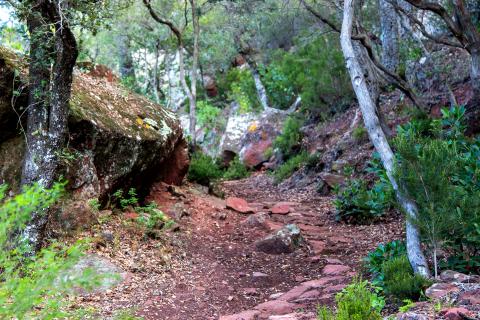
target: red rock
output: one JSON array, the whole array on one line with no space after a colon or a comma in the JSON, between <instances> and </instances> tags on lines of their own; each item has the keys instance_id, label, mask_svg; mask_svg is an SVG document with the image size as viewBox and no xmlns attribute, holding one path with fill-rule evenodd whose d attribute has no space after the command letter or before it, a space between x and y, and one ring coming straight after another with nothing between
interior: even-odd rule
<instances>
[{"instance_id":1,"label":"red rock","mask_svg":"<svg viewBox=\"0 0 480 320\"><path fill-rule=\"evenodd\" d=\"M342 265L335 265L331 264L333 265L327 265L323 268L322 273L326 275L339 275L347 273L349 270L350 272L350 267Z\"/></svg>"},{"instance_id":2,"label":"red rock","mask_svg":"<svg viewBox=\"0 0 480 320\"><path fill-rule=\"evenodd\" d=\"M325 246L326 246L325 242L317 240L309 240L309 243L312 248L313 251L315 255L319 255L320 254L325 250Z\"/></svg>"},{"instance_id":3,"label":"red rock","mask_svg":"<svg viewBox=\"0 0 480 320\"><path fill-rule=\"evenodd\" d=\"M260 312L256 310L246 310L248 311L243 311L243 312L231 315L224 316L220 316L219 320L256 320L260 314Z\"/></svg>"},{"instance_id":4,"label":"red rock","mask_svg":"<svg viewBox=\"0 0 480 320\"><path fill-rule=\"evenodd\" d=\"M426 290L425 295L430 298L435 299L443 298L455 293L459 292L461 290L456 285L449 283L435 283L430 287Z\"/></svg>"},{"instance_id":5,"label":"red rock","mask_svg":"<svg viewBox=\"0 0 480 320\"><path fill-rule=\"evenodd\" d=\"M235 197L230 197L226 199L226 207L235 211L246 214L250 213L254 213L253 210L244 199L239 198Z\"/></svg>"},{"instance_id":6,"label":"red rock","mask_svg":"<svg viewBox=\"0 0 480 320\"><path fill-rule=\"evenodd\" d=\"M135 212L128 212L124 213L124 218L127 220L134 220L138 218L140 216Z\"/></svg>"},{"instance_id":7,"label":"red rock","mask_svg":"<svg viewBox=\"0 0 480 320\"><path fill-rule=\"evenodd\" d=\"M309 299L319 297L321 294L322 293L318 290L313 289L315 290L310 290L302 294L299 298L300 299Z\"/></svg>"},{"instance_id":8,"label":"red rock","mask_svg":"<svg viewBox=\"0 0 480 320\"><path fill-rule=\"evenodd\" d=\"M440 314L444 316L445 319L450 320L462 320L468 317L469 318L473 318L473 312L472 312L465 308L461 307L456 307L452 308L446 309L440 312Z\"/></svg>"},{"instance_id":9,"label":"red rock","mask_svg":"<svg viewBox=\"0 0 480 320\"><path fill-rule=\"evenodd\" d=\"M330 264L343 265L343 262L338 259L332 258L327 258L324 260L328 263L326 264Z\"/></svg>"},{"instance_id":10,"label":"red rock","mask_svg":"<svg viewBox=\"0 0 480 320\"><path fill-rule=\"evenodd\" d=\"M285 301L292 301L297 299L298 298L303 294L311 288L304 286L300 285L300 286L295 287L290 290L281 296L278 300Z\"/></svg>"},{"instance_id":11,"label":"red rock","mask_svg":"<svg viewBox=\"0 0 480 320\"><path fill-rule=\"evenodd\" d=\"M269 139L265 140L262 140L248 144L246 147L242 157L243 164L250 168L254 168L267 161L269 159L265 156L267 149L272 147L272 141Z\"/></svg>"},{"instance_id":12,"label":"red rock","mask_svg":"<svg viewBox=\"0 0 480 320\"><path fill-rule=\"evenodd\" d=\"M323 257L319 255L315 256L309 257L306 259L312 263L317 263L323 260Z\"/></svg>"},{"instance_id":13,"label":"red rock","mask_svg":"<svg viewBox=\"0 0 480 320\"><path fill-rule=\"evenodd\" d=\"M463 283L464 282L468 282L471 278L471 276L458 272L450 270L446 270L440 273L440 279L445 282L459 282Z\"/></svg>"},{"instance_id":14,"label":"red rock","mask_svg":"<svg viewBox=\"0 0 480 320\"><path fill-rule=\"evenodd\" d=\"M160 168L160 175L162 178L161 180L166 183L175 185L180 186L186 174L187 174L190 163L188 152L187 142L183 140L176 145L170 157L166 159L164 163Z\"/></svg>"},{"instance_id":15,"label":"red rock","mask_svg":"<svg viewBox=\"0 0 480 320\"><path fill-rule=\"evenodd\" d=\"M258 292L256 288L245 288L243 291L245 295L253 296L258 295Z\"/></svg>"},{"instance_id":16,"label":"red rock","mask_svg":"<svg viewBox=\"0 0 480 320\"><path fill-rule=\"evenodd\" d=\"M346 280L345 277L341 276L334 276L332 277L326 277L314 280L312 280L302 283L302 286L305 286L311 288L323 288L328 285L335 285L343 282Z\"/></svg>"},{"instance_id":17,"label":"red rock","mask_svg":"<svg viewBox=\"0 0 480 320\"><path fill-rule=\"evenodd\" d=\"M279 214L284 215L288 214L291 210L290 206L287 204L275 204L271 209L271 213L274 214Z\"/></svg>"},{"instance_id":18,"label":"red rock","mask_svg":"<svg viewBox=\"0 0 480 320\"><path fill-rule=\"evenodd\" d=\"M324 289L324 292L329 293L336 293L342 291L346 286L346 284L337 284L339 285L330 286Z\"/></svg>"},{"instance_id":19,"label":"red rock","mask_svg":"<svg viewBox=\"0 0 480 320\"><path fill-rule=\"evenodd\" d=\"M271 315L282 315L290 313L300 307L298 304L290 303L286 301L276 300L272 300L274 301L269 301L258 305L253 309L258 310L264 314Z\"/></svg>"},{"instance_id":20,"label":"red rock","mask_svg":"<svg viewBox=\"0 0 480 320\"><path fill-rule=\"evenodd\" d=\"M463 292L459 295L458 299L458 303L460 304L467 305L480 305L480 289L479 289L471 291Z\"/></svg>"}]
</instances>

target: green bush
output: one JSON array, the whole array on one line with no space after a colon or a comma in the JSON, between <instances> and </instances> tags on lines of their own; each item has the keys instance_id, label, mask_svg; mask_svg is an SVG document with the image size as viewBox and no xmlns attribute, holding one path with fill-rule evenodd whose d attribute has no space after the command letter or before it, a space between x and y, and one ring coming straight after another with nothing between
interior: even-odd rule
<instances>
[{"instance_id":1,"label":"green bush","mask_svg":"<svg viewBox=\"0 0 480 320\"><path fill-rule=\"evenodd\" d=\"M221 84L223 88L224 86L227 93L227 97L231 100L235 101L239 104L240 108L240 112L244 113L262 109L262 107L258 97L253 76L250 70L237 68L231 68L226 75L225 84Z\"/></svg>"},{"instance_id":2,"label":"green bush","mask_svg":"<svg viewBox=\"0 0 480 320\"><path fill-rule=\"evenodd\" d=\"M285 122L282 133L276 138L273 144L274 148L279 149L282 153L286 159L287 159L298 153L303 136L300 130L302 123L298 118L294 117L288 117Z\"/></svg>"},{"instance_id":3,"label":"green bush","mask_svg":"<svg viewBox=\"0 0 480 320\"><path fill-rule=\"evenodd\" d=\"M418 301L423 294L424 290L433 283L432 282L420 275L414 273L406 254L405 254L384 262L382 266L382 272L384 275L384 283L383 281L384 292L393 298L394 300L399 301L409 300Z\"/></svg>"},{"instance_id":4,"label":"green bush","mask_svg":"<svg viewBox=\"0 0 480 320\"><path fill-rule=\"evenodd\" d=\"M124 191L121 189L117 190L113 195L113 199L117 206L119 206L123 210L127 209L129 206L133 206L137 205L139 200L137 194L136 189L134 188L130 188L127 193L127 195L124 195Z\"/></svg>"},{"instance_id":5,"label":"green bush","mask_svg":"<svg viewBox=\"0 0 480 320\"><path fill-rule=\"evenodd\" d=\"M327 36L309 37L308 41L302 41L300 36L295 42L296 51L288 52L281 50L276 50L270 55L271 61L266 68L267 70L263 78L270 100L280 107L285 108L293 102L293 95L302 97L302 109L325 118L339 111L353 99L353 92L338 40L332 35Z\"/></svg>"},{"instance_id":6,"label":"green bush","mask_svg":"<svg viewBox=\"0 0 480 320\"><path fill-rule=\"evenodd\" d=\"M248 169L240 160L238 156L236 156L229 164L229 166L223 175L223 178L230 180L242 179L248 177L250 173Z\"/></svg>"},{"instance_id":7,"label":"green bush","mask_svg":"<svg viewBox=\"0 0 480 320\"><path fill-rule=\"evenodd\" d=\"M345 221L349 223L358 223L360 224L369 223L384 215L385 211L391 208L393 203L393 192L391 186L380 181L375 184L373 188L369 189L366 181L362 179L355 179L351 178L344 186L335 189L336 196L333 202L336 209L336 217L337 221Z\"/></svg>"},{"instance_id":8,"label":"green bush","mask_svg":"<svg viewBox=\"0 0 480 320\"><path fill-rule=\"evenodd\" d=\"M443 119L432 121L431 134L427 136L411 125L403 126L394 142L397 152L396 177L412 199L417 203L418 209L417 219L413 221L419 228L423 239L430 247L434 262L435 274L439 274L436 253L443 248L450 256L446 263L453 267L457 266L465 272L480 272L480 199L480 144L480 140L468 138L463 135L464 127L462 121L464 117L465 109L458 107L449 109L442 109Z\"/></svg>"},{"instance_id":9,"label":"green bush","mask_svg":"<svg viewBox=\"0 0 480 320\"><path fill-rule=\"evenodd\" d=\"M383 286L384 278L383 267L382 267L384 263L398 257L406 254L406 247L403 241L395 240L384 244L378 245L376 249L368 253L368 254L364 259L364 264L365 268L370 275L372 275L372 283L379 286Z\"/></svg>"},{"instance_id":10,"label":"green bush","mask_svg":"<svg viewBox=\"0 0 480 320\"><path fill-rule=\"evenodd\" d=\"M136 207L135 211L140 214L136 221L145 228L145 232L148 236L152 232L156 230L162 230L170 228L173 224L175 222L171 219L160 210L155 202L153 202L148 205L143 207Z\"/></svg>"},{"instance_id":11,"label":"green bush","mask_svg":"<svg viewBox=\"0 0 480 320\"><path fill-rule=\"evenodd\" d=\"M286 179L291 176L294 172L301 168L303 164L307 161L309 157L307 152L303 152L293 157L288 160L274 171L274 178L276 183L278 183Z\"/></svg>"},{"instance_id":12,"label":"green bush","mask_svg":"<svg viewBox=\"0 0 480 320\"><path fill-rule=\"evenodd\" d=\"M221 178L223 173L219 166L212 157L202 153L197 152L192 155L189 168L188 175L188 179L203 185L208 186L211 181Z\"/></svg>"},{"instance_id":13,"label":"green bush","mask_svg":"<svg viewBox=\"0 0 480 320\"><path fill-rule=\"evenodd\" d=\"M332 312L324 307L318 309L317 314L317 319L322 320L372 320L383 319L380 313L385 305L383 297L376 293L376 289L369 284L368 281L363 281L355 278L352 283L339 293L336 295L337 310L336 315Z\"/></svg>"},{"instance_id":14,"label":"green bush","mask_svg":"<svg viewBox=\"0 0 480 320\"><path fill-rule=\"evenodd\" d=\"M361 126L358 126L352 131L352 135L355 141L362 141L368 138L368 133L365 127Z\"/></svg>"},{"instance_id":15,"label":"green bush","mask_svg":"<svg viewBox=\"0 0 480 320\"><path fill-rule=\"evenodd\" d=\"M73 246L69 246L56 242L41 250L37 254L32 254L32 249L21 239L22 231L34 212L43 212L57 201L63 193L64 184L55 184L52 189L47 190L37 185L25 188L22 193L12 198L5 199L6 186L0 187L0 263L1 267L0 280L0 319L51 319L68 318L71 313L66 311L66 297L73 292L73 288L90 287L98 282L91 270L86 270L81 274L65 277L61 277L76 264L85 248L85 243L79 242Z\"/></svg>"},{"instance_id":16,"label":"green bush","mask_svg":"<svg viewBox=\"0 0 480 320\"><path fill-rule=\"evenodd\" d=\"M198 100L197 103L196 115L199 126L206 128L207 131L212 129L216 127L217 122L219 121L219 117L221 113L221 109L213 105L207 100Z\"/></svg>"}]
</instances>

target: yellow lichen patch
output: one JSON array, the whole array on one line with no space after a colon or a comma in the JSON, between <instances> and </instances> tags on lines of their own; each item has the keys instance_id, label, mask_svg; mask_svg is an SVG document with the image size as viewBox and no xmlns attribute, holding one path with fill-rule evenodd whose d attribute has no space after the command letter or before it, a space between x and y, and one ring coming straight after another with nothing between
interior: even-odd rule
<instances>
[{"instance_id":1,"label":"yellow lichen patch","mask_svg":"<svg viewBox=\"0 0 480 320\"><path fill-rule=\"evenodd\" d=\"M142 119L138 117L136 119L136 123L141 126L143 126L144 123Z\"/></svg>"},{"instance_id":2,"label":"yellow lichen patch","mask_svg":"<svg viewBox=\"0 0 480 320\"><path fill-rule=\"evenodd\" d=\"M248 131L251 132L255 132L258 128L258 124L255 120L248 128Z\"/></svg>"}]
</instances>

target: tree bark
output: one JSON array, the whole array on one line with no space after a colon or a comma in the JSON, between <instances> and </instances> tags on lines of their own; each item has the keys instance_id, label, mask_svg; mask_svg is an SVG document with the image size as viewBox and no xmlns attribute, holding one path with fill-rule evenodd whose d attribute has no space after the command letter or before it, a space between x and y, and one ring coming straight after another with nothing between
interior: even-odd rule
<instances>
[{"instance_id":1,"label":"tree bark","mask_svg":"<svg viewBox=\"0 0 480 320\"><path fill-rule=\"evenodd\" d=\"M200 30L199 19L195 0L190 0L192 17L193 29L194 42L193 51L191 77L191 87L190 110L189 114L190 118L190 133L192 137L192 142L194 147L196 144L196 109L197 87L197 79L199 60L199 40Z\"/></svg>"},{"instance_id":2,"label":"tree bark","mask_svg":"<svg viewBox=\"0 0 480 320\"><path fill-rule=\"evenodd\" d=\"M36 182L46 188L50 188L58 177L58 170L60 163L59 155L65 146L65 142L68 130L67 122L68 118L68 105L71 93L73 69L78 55L77 43L67 21L62 18L62 5L42 0L37 0L32 5L37 9L27 16L27 22L31 37L29 76L30 80L29 107L27 125L27 147L22 174L22 185L28 185ZM38 249L41 241L48 218L47 212L35 212L23 232L22 237L33 249ZM50 71L50 63L53 59L53 69Z\"/></svg>"},{"instance_id":3,"label":"tree bark","mask_svg":"<svg viewBox=\"0 0 480 320\"><path fill-rule=\"evenodd\" d=\"M390 2L396 0L379 0L379 8L381 28L382 54L382 63L390 72L394 73L397 71L399 64L399 34L397 16L395 8Z\"/></svg>"},{"instance_id":4,"label":"tree bark","mask_svg":"<svg viewBox=\"0 0 480 320\"><path fill-rule=\"evenodd\" d=\"M370 95L362 70L355 54L351 38L354 12L354 0L345 0L344 5L344 12L341 33L341 45L354 90L356 94L367 130L370 138L380 156L392 186L396 193L398 201L407 214L406 224L407 240L407 251L409 259L415 273L418 273L426 277L430 277L430 273L427 262L422 252L418 228L412 222L415 218L417 214L417 209L415 203L410 199L403 195L394 177L394 156L387 139L380 125L379 119L376 113L376 107Z\"/></svg>"}]
</instances>

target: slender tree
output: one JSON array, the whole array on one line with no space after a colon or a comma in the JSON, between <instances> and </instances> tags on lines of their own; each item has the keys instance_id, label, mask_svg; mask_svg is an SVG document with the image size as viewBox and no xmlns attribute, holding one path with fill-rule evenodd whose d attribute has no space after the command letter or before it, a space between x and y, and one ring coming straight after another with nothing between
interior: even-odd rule
<instances>
[{"instance_id":1,"label":"slender tree","mask_svg":"<svg viewBox=\"0 0 480 320\"><path fill-rule=\"evenodd\" d=\"M200 29L198 11L195 0L189 0L191 9L191 14L193 26L193 35L194 41L192 59L192 68L190 74L190 87L188 84L186 78L184 55L185 48L183 32L185 31L179 28L171 21L160 16L152 6L151 4L151 0L142 0L152 18L157 22L168 27L177 39L177 45L179 61L179 75L182 86L189 100L189 121L190 119L189 129L192 140L192 144L196 145L196 108L197 88L196 86L199 62L199 41ZM185 27L187 22L186 20Z\"/></svg>"},{"instance_id":2,"label":"slender tree","mask_svg":"<svg viewBox=\"0 0 480 320\"><path fill-rule=\"evenodd\" d=\"M354 20L355 4L355 0L345 0L344 5L343 21L341 31L341 45L354 90L356 94L367 130L370 138L380 156L387 173L389 179L396 193L398 201L406 213L407 251L409 259L414 271L424 276L429 277L430 273L427 262L421 248L420 238L418 228L411 222L415 219L418 210L414 202L405 196L394 177L394 155L385 134L382 129L379 119L376 113L376 106L370 95L367 83L356 55L352 41L352 31Z\"/></svg>"}]
</instances>

